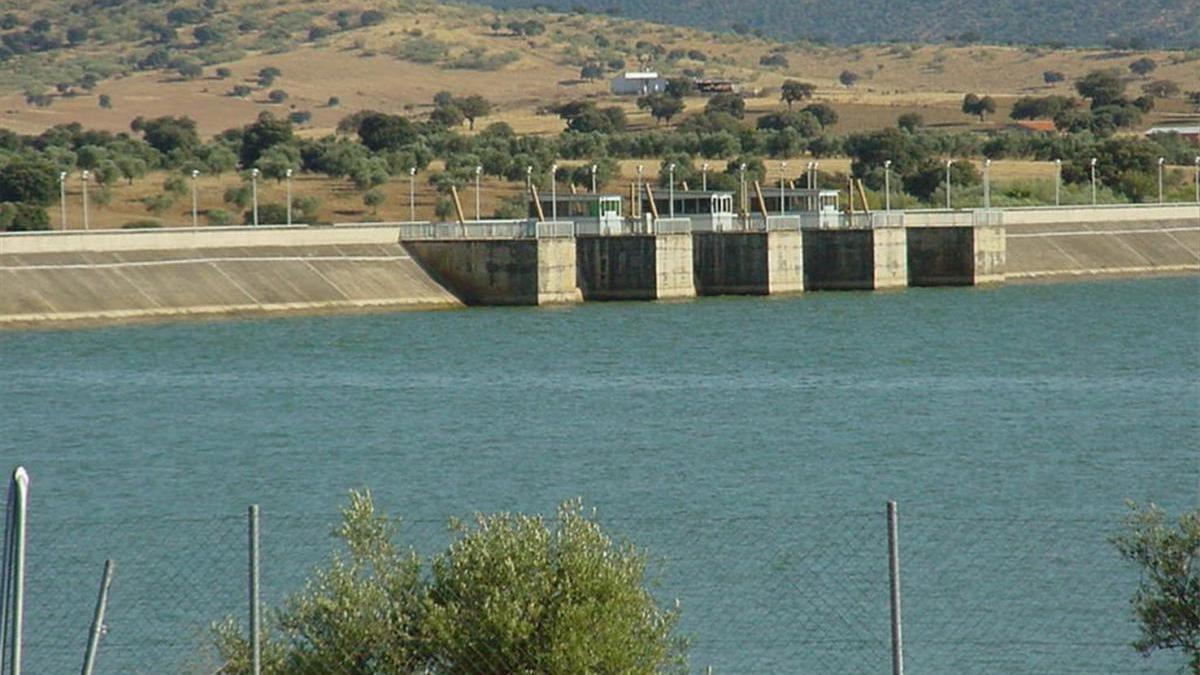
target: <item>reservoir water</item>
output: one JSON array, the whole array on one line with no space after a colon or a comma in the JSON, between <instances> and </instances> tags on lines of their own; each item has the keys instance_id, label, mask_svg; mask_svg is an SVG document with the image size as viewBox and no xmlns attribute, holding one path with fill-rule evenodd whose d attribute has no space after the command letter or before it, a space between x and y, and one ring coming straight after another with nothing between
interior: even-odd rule
<instances>
[{"instance_id":1,"label":"reservoir water","mask_svg":"<svg viewBox=\"0 0 1200 675\"><path fill-rule=\"evenodd\" d=\"M22 463L33 475L26 671L38 674L78 670L104 558L117 561L110 615L97 673L202 672L205 625L227 614L245 617L245 508L262 505L266 600L279 601L334 544L326 535L349 488L370 487L382 508L405 519L404 540L426 552L446 545L445 518L501 509L550 514L561 501L580 496L613 533L649 550L659 598L680 601L694 672L890 672L885 501L899 501L907 666L920 673L1033 673L1174 672L1182 662L1166 654L1142 659L1127 645L1138 636L1127 605L1137 578L1108 544L1126 512L1125 500L1153 501L1174 512L1200 504L1200 281L1194 277L888 293L814 293L788 299L718 299L679 303L595 304L548 310L507 309L239 320L0 334L0 454L6 469Z\"/></svg>"}]
</instances>

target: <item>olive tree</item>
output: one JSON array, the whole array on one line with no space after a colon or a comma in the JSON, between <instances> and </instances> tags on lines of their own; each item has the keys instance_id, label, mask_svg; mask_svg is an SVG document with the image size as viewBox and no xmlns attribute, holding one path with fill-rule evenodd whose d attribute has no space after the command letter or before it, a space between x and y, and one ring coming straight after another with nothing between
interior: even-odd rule
<instances>
[{"instance_id":1,"label":"olive tree","mask_svg":"<svg viewBox=\"0 0 1200 675\"><path fill-rule=\"evenodd\" d=\"M1141 573L1140 582L1131 600L1132 609L1140 625L1141 635L1132 645L1146 656L1156 650L1180 650L1188 660L1188 667L1192 673L1200 673L1200 507L1180 516L1176 524L1171 524L1163 510L1151 504L1143 508L1130 503L1131 512L1128 518L1126 530L1111 540L1122 557L1138 566Z\"/></svg>"},{"instance_id":2,"label":"olive tree","mask_svg":"<svg viewBox=\"0 0 1200 675\"><path fill-rule=\"evenodd\" d=\"M397 544L400 523L377 510L369 492L353 492L334 535L343 545L310 576L304 588L268 614L266 639L262 647L262 672L268 675L300 673L337 673L341 675L475 673L536 673L563 675L584 672L650 674L685 670L685 643L674 634L679 610L662 608L646 587L647 556L631 545L614 542L575 501L562 505L551 523L540 517L513 514L477 515L473 521L452 523L456 540L425 564L416 553ZM224 675L250 673L250 652L242 628L229 618L213 628Z\"/></svg>"}]
</instances>

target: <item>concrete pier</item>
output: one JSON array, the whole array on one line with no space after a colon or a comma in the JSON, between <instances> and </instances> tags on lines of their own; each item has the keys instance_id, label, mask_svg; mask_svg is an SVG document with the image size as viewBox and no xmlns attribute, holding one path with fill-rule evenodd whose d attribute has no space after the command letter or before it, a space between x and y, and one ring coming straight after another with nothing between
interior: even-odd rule
<instances>
[{"instance_id":1,"label":"concrete pier","mask_svg":"<svg viewBox=\"0 0 1200 675\"><path fill-rule=\"evenodd\" d=\"M806 229L802 231L803 284L805 290L868 290L905 287L908 282L907 242L904 228L897 227L870 229L844 229L834 230Z\"/></svg>"},{"instance_id":2,"label":"concrete pier","mask_svg":"<svg viewBox=\"0 0 1200 675\"><path fill-rule=\"evenodd\" d=\"M580 236L575 239L578 287L585 300L647 300L694 297L696 293L693 277L693 242L691 233L671 233L667 234L629 234L613 236Z\"/></svg>"},{"instance_id":3,"label":"concrete pier","mask_svg":"<svg viewBox=\"0 0 1200 675\"><path fill-rule=\"evenodd\" d=\"M803 257L801 251L801 235L797 229L765 232L698 232L693 235L695 282L697 295L767 295L793 293L804 290L803 275Z\"/></svg>"},{"instance_id":4,"label":"concrete pier","mask_svg":"<svg viewBox=\"0 0 1200 675\"><path fill-rule=\"evenodd\" d=\"M906 227L908 286L964 286L1003 282L1006 257L1005 232L1003 226L951 226L947 227Z\"/></svg>"},{"instance_id":5,"label":"concrete pier","mask_svg":"<svg viewBox=\"0 0 1200 675\"><path fill-rule=\"evenodd\" d=\"M537 305L578 302L582 299L576 280L576 256L575 239L567 237L549 238L432 240L404 241L401 245L426 272L467 305Z\"/></svg>"}]
</instances>

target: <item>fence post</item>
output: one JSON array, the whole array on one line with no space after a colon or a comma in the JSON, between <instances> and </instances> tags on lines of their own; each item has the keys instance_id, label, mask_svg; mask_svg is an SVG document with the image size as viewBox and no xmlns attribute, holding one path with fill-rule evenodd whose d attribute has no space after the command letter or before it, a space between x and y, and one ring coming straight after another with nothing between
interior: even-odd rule
<instances>
[{"instance_id":1,"label":"fence post","mask_svg":"<svg viewBox=\"0 0 1200 675\"><path fill-rule=\"evenodd\" d=\"M898 527L897 505L896 501L888 500L887 505L887 518L890 594L891 622L892 666L893 675L903 675L903 648L900 579Z\"/></svg>"},{"instance_id":2,"label":"fence post","mask_svg":"<svg viewBox=\"0 0 1200 675\"><path fill-rule=\"evenodd\" d=\"M261 675L261 636L259 586L260 576L259 533L259 505L250 505L249 510L249 605L250 639L252 658L252 675Z\"/></svg>"},{"instance_id":3,"label":"fence post","mask_svg":"<svg viewBox=\"0 0 1200 675\"><path fill-rule=\"evenodd\" d=\"M104 619L109 588L111 584L114 565L113 560L108 559L105 563L102 580L92 623L81 675L92 675L101 636L104 631Z\"/></svg>"}]
</instances>

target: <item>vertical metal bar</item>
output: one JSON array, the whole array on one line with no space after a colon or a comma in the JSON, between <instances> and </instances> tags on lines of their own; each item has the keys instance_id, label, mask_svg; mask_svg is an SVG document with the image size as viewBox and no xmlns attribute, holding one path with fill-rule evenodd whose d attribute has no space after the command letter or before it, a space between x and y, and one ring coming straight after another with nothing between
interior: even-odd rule
<instances>
[{"instance_id":1,"label":"vertical metal bar","mask_svg":"<svg viewBox=\"0 0 1200 675\"><path fill-rule=\"evenodd\" d=\"M250 505L249 510L249 596L250 638L252 654L252 675L261 675L261 627L259 586L260 580L259 518L259 505Z\"/></svg>"},{"instance_id":2,"label":"vertical metal bar","mask_svg":"<svg viewBox=\"0 0 1200 675\"><path fill-rule=\"evenodd\" d=\"M891 617L892 665L893 675L903 675L903 649L899 554L897 502L887 501L887 519Z\"/></svg>"},{"instance_id":3,"label":"vertical metal bar","mask_svg":"<svg viewBox=\"0 0 1200 675\"><path fill-rule=\"evenodd\" d=\"M101 585L90 631L88 644L82 669L82 675L92 675L100 640L104 630L104 622L109 588L111 584L114 564L112 560L108 559L105 564Z\"/></svg>"},{"instance_id":4,"label":"vertical metal bar","mask_svg":"<svg viewBox=\"0 0 1200 675\"><path fill-rule=\"evenodd\" d=\"M29 476L23 467L18 467L13 473L13 482L15 491L14 528L13 585L13 633L11 675L20 675L22 666L22 645L26 532Z\"/></svg>"}]
</instances>

